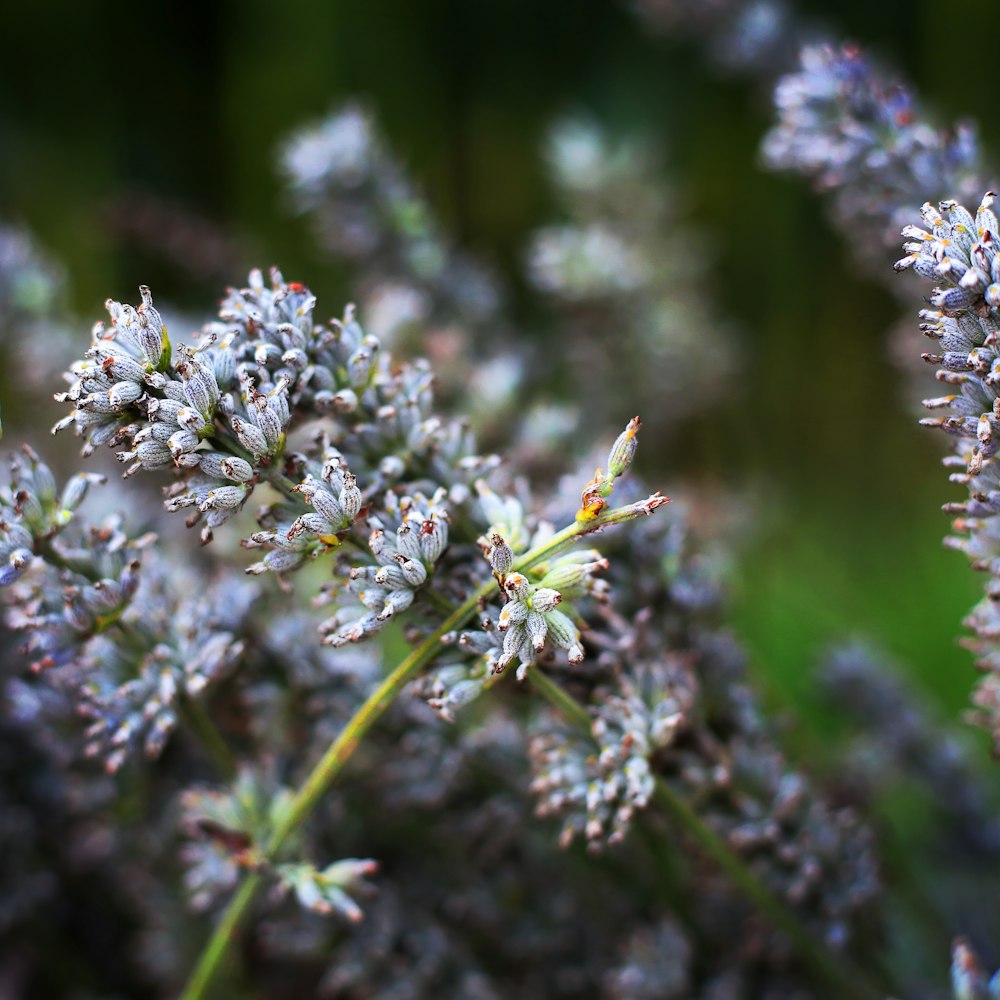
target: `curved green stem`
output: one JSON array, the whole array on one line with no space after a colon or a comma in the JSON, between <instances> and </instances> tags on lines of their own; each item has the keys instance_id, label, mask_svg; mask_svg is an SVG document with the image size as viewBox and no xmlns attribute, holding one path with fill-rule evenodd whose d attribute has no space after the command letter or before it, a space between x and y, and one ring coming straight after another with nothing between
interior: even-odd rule
<instances>
[{"instance_id":1,"label":"curved green stem","mask_svg":"<svg viewBox=\"0 0 1000 1000\"><path fill-rule=\"evenodd\" d=\"M482 584L429 635L402 660L361 705L317 763L296 793L280 824L273 830L266 847L267 857L274 858L291 835L296 832L331 786L361 741L402 690L439 653L442 638L465 623L475 612L480 603L494 592L496 584L492 578ZM237 930L261 888L261 876L256 873L247 878L229 904L201 956L180 1000L201 1000L224 961ZM667 501L657 494L647 500L614 509L592 520L571 524L513 562L512 571L528 570L569 546L580 536L648 514Z\"/></svg>"},{"instance_id":2,"label":"curved green stem","mask_svg":"<svg viewBox=\"0 0 1000 1000\"><path fill-rule=\"evenodd\" d=\"M206 996L209 985L223 963L231 944L235 942L242 918L261 888L263 875L259 872L252 872L243 881L219 922L191 976L181 996L181 1000L192 1000Z\"/></svg>"},{"instance_id":3,"label":"curved green stem","mask_svg":"<svg viewBox=\"0 0 1000 1000\"><path fill-rule=\"evenodd\" d=\"M786 935L802 962L820 982L824 984L832 997L853 997L862 1000L880 1000L884 995L842 956L833 956L806 929L801 922L740 859L729 846L698 814L695 809L660 776L655 777L655 798L671 819L691 836L702 850L774 927ZM541 670L536 668L527 674L533 686L572 724L591 735L591 720L586 707Z\"/></svg>"}]
</instances>

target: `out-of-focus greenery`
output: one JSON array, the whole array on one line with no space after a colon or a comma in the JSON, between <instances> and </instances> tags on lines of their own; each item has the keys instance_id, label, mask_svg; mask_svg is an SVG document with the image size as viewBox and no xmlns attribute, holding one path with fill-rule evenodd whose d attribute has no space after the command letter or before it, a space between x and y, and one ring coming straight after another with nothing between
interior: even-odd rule
<instances>
[{"instance_id":1,"label":"out-of-focus greenery","mask_svg":"<svg viewBox=\"0 0 1000 1000\"><path fill-rule=\"evenodd\" d=\"M348 96L367 97L387 137L422 183L447 229L502 270L515 289L515 316L535 329L538 306L519 277L528 234L554 210L540 154L546 127L561 112L586 109L613 129L650 133L667 147L674 183L715 246L717 309L738 321L746 367L721 403L692 422L663 455L645 442L643 471L668 488L683 476L751 499L756 522L737 558L736 624L755 654L755 669L796 702L808 695L807 665L824 640L847 631L868 635L907 663L954 713L966 702L972 659L953 640L978 588L963 558L939 547L948 522L936 507L951 496L930 434L916 426L906 380L889 361L886 332L899 312L886 291L855 270L805 184L757 170L757 144L768 122L768 108L743 81L719 79L694 46L670 43L645 32L624 3L514 0L508 3L426 2L181 4L61 3L12 4L4 13L5 52L0 76L0 217L27 225L68 269L72 306L95 319L106 294L128 297L142 281L166 298L205 314L220 282L240 280L246 263L280 263L288 276L302 276L326 303L350 296L340 272L317 254L304 222L283 212L274 149L286 132ZM944 72L940 7L927 1L873 5L855 0L838 5L799 4L827 22L834 37L852 37L899 68L944 120L964 115L980 121L990 163L992 94L990 58L964 58L961 72ZM114 223L138 198L175 204L216 224L229 241L218 271L194 278L158 249L116 236ZM9 370L0 375L8 427L23 419L28 397ZM949 25L988 24L992 4L970 0L949 7Z\"/></svg>"}]
</instances>

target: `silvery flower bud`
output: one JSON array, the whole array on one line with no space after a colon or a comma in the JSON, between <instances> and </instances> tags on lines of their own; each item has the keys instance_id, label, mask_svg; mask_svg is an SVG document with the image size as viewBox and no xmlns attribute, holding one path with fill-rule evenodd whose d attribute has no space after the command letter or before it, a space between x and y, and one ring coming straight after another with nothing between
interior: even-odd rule
<instances>
[{"instance_id":1,"label":"silvery flower bud","mask_svg":"<svg viewBox=\"0 0 1000 1000\"><path fill-rule=\"evenodd\" d=\"M106 481L104 475L89 473L77 473L68 480L61 496L60 504L63 509L69 511L75 510L84 500L90 487L94 483L102 483Z\"/></svg>"},{"instance_id":2,"label":"silvery flower bud","mask_svg":"<svg viewBox=\"0 0 1000 1000\"><path fill-rule=\"evenodd\" d=\"M94 392L84 397L77 402L77 408L81 411L104 414L109 414L117 412L120 408L111 397L110 390L106 392Z\"/></svg>"},{"instance_id":3,"label":"silvery flower bud","mask_svg":"<svg viewBox=\"0 0 1000 1000\"><path fill-rule=\"evenodd\" d=\"M141 442L136 449L136 456L145 468L157 468L164 465L170 464L172 457L170 450L163 442L152 440Z\"/></svg>"},{"instance_id":4,"label":"silvery flower bud","mask_svg":"<svg viewBox=\"0 0 1000 1000\"><path fill-rule=\"evenodd\" d=\"M504 637L503 648L503 667L499 659L497 665L501 670L512 661L514 657L518 655L527 640L527 633L523 623L511 624Z\"/></svg>"},{"instance_id":5,"label":"silvery flower bud","mask_svg":"<svg viewBox=\"0 0 1000 1000\"><path fill-rule=\"evenodd\" d=\"M228 510L238 507L246 498L248 491L245 486L220 486L210 491L200 505L201 511L218 510Z\"/></svg>"},{"instance_id":6,"label":"silvery flower bud","mask_svg":"<svg viewBox=\"0 0 1000 1000\"><path fill-rule=\"evenodd\" d=\"M216 382L220 389L227 389L231 387L236 377L236 360L234 351L225 347L212 352L211 363Z\"/></svg>"},{"instance_id":7,"label":"silvery flower bud","mask_svg":"<svg viewBox=\"0 0 1000 1000\"><path fill-rule=\"evenodd\" d=\"M422 560L422 550L419 539L420 528L410 521L404 521L397 530L396 535L397 550L409 559Z\"/></svg>"},{"instance_id":8,"label":"silvery flower bud","mask_svg":"<svg viewBox=\"0 0 1000 1000\"><path fill-rule=\"evenodd\" d=\"M403 589L407 587L407 579L399 565L394 564L379 567L373 576L376 583L389 589Z\"/></svg>"},{"instance_id":9,"label":"silvery flower bud","mask_svg":"<svg viewBox=\"0 0 1000 1000\"><path fill-rule=\"evenodd\" d=\"M373 368L375 351L377 343L368 338L365 344L360 348L348 359L347 366L348 380L352 388L362 388L367 385Z\"/></svg>"},{"instance_id":10,"label":"silvery flower bud","mask_svg":"<svg viewBox=\"0 0 1000 1000\"><path fill-rule=\"evenodd\" d=\"M397 613L406 609L412 604L414 597L414 591L407 589L405 590L396 590L389 592L385 600L384 607L378 615L379 620L385 620L391 617Z\"/></svg>"},{"instance_id":11,"label":"silvery flower bud","mask_svg":"<svg viewBox=\"0 0 1000 1000\"><path fill-rule=\"evenodd\" d=\"M190 407L181 407L178 410L175 418L178 424L186 430L196 433L206 427L207 423L203 415L196 410Z\"/></svg>"},{"instance_id":12,"label":"silvery flower bud","mask_svg":"<svg viewBox=\"0 0 1000 1000\"><path fill-rule=\"evenodd\" d=\"M528 615L525 622L525 628L528 638L536 652L540 652L544 647L546 636L548 629L546 618L540 613L533 610Z\"/></svg>"},{"instance_id":13,"label":"silvery flower bud","mask_svg":"<svg viewBox=\"0 0 1000 1000\"><path fill-rule=\"evenodd\" d=\"M168 442L168 446L175 461L182 455L195 449L199 443L198 435L187 430L179 430L170 436ZM196 457L195 464L199 461Z\"/></svg>"},{"instance_id":14,"label":"silvery flower bud","mask_svg":"<svg viewBox=\"0 0 1000 1000\"><path fill-rule=\"evenodd\" d=\"M544 613L551 611L562 601L562 594L555 590L550 588L537 588L532 595L531 599L531 603L534 610Z\"/></svg>"},{"instance_id":15,"label":"silvery flower bud","mask_svg":"<svg viewBox=\"0 0 1000 1000\"><path fill-rule=\"evenodd\" d=\"M114 409L121 409L128 405L137 401L143 394L143 388L137 382L131 381L117 382L108 392L108 399Z\"/></svg>"},{"instance_id":16,"label":"silvery flower bud","mask_svg":"<svg viewBox=\"0 0 1000 1000\"><path fill-rule=\"evenodd\" d=\"M447 544L448 536L448 525L446 520L436 516L422 523L420 531L419 538L423 561L429 564L433 564L439 559Z\"/></svg>"},{"instance_id":17,"label":"silvery flower bud","mask_svg":"<svg viewBox=\"0 0 1000 1000\"><path fill-rule=\"evenodd\" d=\"M529 609L526 603L520 600L513 600L504 605L499 615L497 623L497 628L501 631L505 631L512 625L524 623L527 619L529 614Z\"/></svg>"},{"instance_id":18,"label":"silvery flower bud","mask_svg":"<svg viewBox=\"0 0 1000 1000\"><path fill-rule=\"evenodd\" d=\"M221 465L222 471L225 477L238 482L248 482L254 475L253 469L249 463L241 458L233 456L228 456L222 460Z\"/></svg>"},{"instance_id":19,"label":"silvery flower bud","mask_svg":"<svg viewBox=\"0 0 1000 1000\"><path fill-rule=\"evenodd\" d=\"M222 454L214 452L201 452L199 455L199 463L201 471L206 475L214 479L221 479L226 477L222 467L222 463L226 456Z\"/></svg>"},{"instance_id":20,"label":"silvery flower bud","mask_svg":"<svg viewBox=\"0 0 1000 1000\"><path fill-rule=\"evenodd\" d=\"M177 424L162 422L157 422L143 426L133 435L133 443L138 444L145 441L157 441L168 445L171 438L178 430Z\"/></svg>"},{"instance_id":21,"label":"silvery flower bud","mask_svg":"<svg viewBox=\"0 0 1000 1000\"><path fill-rule=\"evenodd\" d=\"M103 371L117 382L130 381L139 382L145 379L146 369L135 359L125 354L114 351L104 351L100 349L92 349L88 354L96 359Z\"/></svg>"},{"instance_id":22,"label":"silvery flower bud","mask_svg":"<svg viewBox=\"0 0 1000 1000\"><path fill-rule=\"evenodd\" d=\"M593 582L595 573L608 568L608 563L597 550L591 549L569 553L552 563L538 584L541 589L553 589L570 598L582 595Z\"/></svg>"},{"instance_id":23,"label":"silvery flower bud","mask_svg":"<svg viewBox=\"0 0 1000 1000\"><path fill-rule=\"evenodd\" d=\"M257 427L238 417L234 416L230 418L230 422L241 444L252 453L256 460L269 453L268 442L261 430Z\"/></svg>"},{"instance_id":24,"label":"silvery flower bud","mask_svg":"<svg viewBox=\"0 0 1000 1000\"><path fill-rule=\"evenodd\" d=\"M140 344L148 362L154 368L159 365L163 352L166 339L166 329L161 317L157 310L153 307L151 292L148 286L142 285L139 288L142 303L137 312L141 329Z\"/></svg>"},{"instance_id":25,"label":"silvery flower bud","mask_svg":"<svg viewBox=\"0 0 1000 1000\"><path fill-rule=\"evenodd\" d=\"M357 485L356 477L348 472L344 472L344 485L338 498L344 510L344 518L351 523L356 519L360 511L362 503L362 494Z\"/></svg>"},{"instance_id":26,"label":"silvery flower bud","mask_svg":"<svg viewBox=\"0 0 1000 1000\"><path fill-rule=\"evenodd\" d=\"M15 548L7 554L6 559L0 562L0 586L7 586L14 582L29 567L32 557L32 552L26 548Z\"/></svg>"},{"instance_id":27,"label":"silvery flower bud","mask_svg":"<svg viewBox=\"0 0 1000 1000\"><path fill-rule=\"evenodd\" d=\"M406 583L411 587L417 587L424 583L427 577L427 571L423 563L418 560L405 558L402 554L397 554L396 561L400 568L404 576Z\"/></svg>"},{"instance_id":28,"label":"silvery flower bud","mask_svg":"<svg viewBox=\"0 0 1000 1000\"><path fill-rule=\"evenodd\" d=\"M489 554L489 560L494 573L499 581L503 581L510 570L513 563L513 551L501 535L497 532L493 532L490 536L491 548Z\"/></svg>"},{"instance_id":29,"label":"silvery flower bud","mask_svg":"<svg viewBox=\"0 0 1000 1000\"><path fill-rule=\"evenodd\" d=\"M356 393L351 389L345 388L340 390L331 396L329 402L329 407L334 413L346 414L354 412L358 406L358 398Z\"/></svg>"},{"instance_id":30,"label":"silvery flower bud","mask_svg":"<svg viewBox=\"0 0 1000 1000\"><path fill-rule=\"evenodd\" d=\"M147 412L150 418L154 418L158 421L179 424L179 415L182 410L187 408L185 404L173 399L168 398L162 399L153 397L148 403Z\"/></svg>"},{"instance_id":31,"label":"silvery flower bud","mask_svg":"<svg viewBox=\"0 0 1000 1000\"><path fill-rule=\"evenodd\" d=\"M332 527L327 518L317 513L306 513L298 517L288 529L286 533L288 538L293 539L305 533L318 536L330 533Z\"/></svg>"},{"instance_id":32,"label":"silvery flower bud","mask_svg":"<svg viewBox=\"0 0 1000 1000\"><path fill-rule=\"evenodd\" d=\"M568 650L579 645L580 633L573 621L563 612L557 609L546 612L545 616L549 637L555 646Z\"/></svg>"},{"instance_id":33,"label":"silvery flower bud","mask_svg":"<svg viewBox=\"0 0 1000 1000\"><path fill-rule=\"evenodd\" d=\"M520 573L515 573L508 576L505 581L504 588L513 600L525 601L531 593L531 586L528 580Z\"/></svg>"},{"instance_id":34,"label":"silvery flower bud","mask_svg":"<svg viewBox=\"0 0 1000 1000\"><path fill-rule=\"evenodd\" d=\"M324 487L315 482L301 484L299 489L308 499L317 512L328 521L329 525L339 529L345 521L345 516L343 508L337 499Z\"/></svg>"},{"instance_id":35,"label":"silvery flower bud","mask_svg":"<svg viewBox=\"0 0 1000 1000\"><path fill-rule=\"evenodd\" d=\"M264 559L248 567L245 572L254 575L258 575L269 571L278 573L282 573L298 567L304 560L304 555L300 552L281 549L275 549L268 552Z\"/></svg>"}]
</instances>

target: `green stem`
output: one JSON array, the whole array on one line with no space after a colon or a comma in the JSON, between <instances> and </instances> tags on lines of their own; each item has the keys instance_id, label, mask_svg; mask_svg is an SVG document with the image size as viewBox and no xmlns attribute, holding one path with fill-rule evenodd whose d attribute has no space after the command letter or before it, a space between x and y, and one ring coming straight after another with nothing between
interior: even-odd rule
<instances>
[{"instance_id":1,"label":"green stem","mask_svg":"<svg viewBox=\"0 0 1000 1000\"><path fill-rule=\"evenodd\" d=\"M480 603L494 592L496 584L492 578L482 584L400 663L365 700L314 767L295 795L281 823L273 830L266 849L269 858L274 859L289 837L296 832L331 786L361 741L402 690L439 652L443 636L464 624L475 612ZM255 873L246 880L229 904L202 954L180 1000L202 1000L211 982L223 963L237 930L261 887L261 876ZM512 571L525 571L571 545L579 536L647 514L667 500L658 496L649 500L614 509L592 520L573 523L513 562Z\"/></svg>"},{"instance_id":2,"label":"green stem","mask_svg":"<svg viewBox=\"0 0 1000 1000\"><path fill-rule=\"evenodd\" d=\"M540 669L536 667L528 672L528 677L532 685L560 712L572 723L578 728L590 735L591 731L591 718L585 707Z\"/></svg>"},{"instance_id":3,"label":"green stem","mask_svg":"<svg viewBox=\"0 0 1000 1000\"><path fill-rule=\"evenodd\" d=\"M208 715L201 703L191 698L185 697L179 703L181 715L200 740L209 756L225 780L230 781L237 776L237 763L236 758Z\"/></svg>"},{"instance_id":4,"label":"green stem","mask_svg":"<svg viewBox=\"0 0 1000 1000\"><path fill-rule=\"evenodd\" d=\"M798 917L782 903L730 848L726 842L698 815L694 808L661 777L655 776L655 798L675 823L685 829L703 851L772 925L787 936L804 965L829 989L831 996L880 999L884 994L873 986L841 956L834 957L807 931ZM533 686L574 725L591 735L591 720L585 706L541 670L535 667L528 675Z\"/></svg>"},{"instance_id":5,"label":"green stem","mask_svg":"<svg viewBox=\"0 0 1000 1000\"><path fill-rule=\"evenodd\" d=\"M223 915L196 966L179 1000L195 1000L206 996L208 988L217 971L223 963L231 944L235 942L242 917L256 896L262 884L262 873L253 871L242 883Z\"/></svg>"},{"instance_id":6,"label":"green stem","mask_svg":"<svg viewBox=\"0 0 1000 1000\"><path fill-rule=\"evenodd\" d=\"M85 578L93 583L101 579L101 575L91 563L83 560L72 560L61 554L54 544L51 537L35 538L35 554L39 556L49 565L58 569L67 570Z\"/></svg>"}]
</instances>

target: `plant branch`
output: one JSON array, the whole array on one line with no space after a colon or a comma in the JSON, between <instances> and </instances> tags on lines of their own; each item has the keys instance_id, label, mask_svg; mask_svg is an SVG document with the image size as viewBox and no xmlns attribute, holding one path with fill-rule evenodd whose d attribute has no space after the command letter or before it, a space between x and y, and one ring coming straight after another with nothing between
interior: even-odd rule
<instances>
[{"instance_id":1,"label":"plant branch","mask_svg":"<svg viewBox=\"0 0 1000 1000\"><path fill-rule=\"evenodd\" d=\"M655 776L655 798L671 819L694 839L702 851L729 877L732 882L774 927L786 935L801 960L834 997L848 996L870 1000L879 1000L884 994L869 983L860 971L851 967L843 956L833 956L807 931L798 917L782 903L730 848L726 842L698 815L694 808L660 776ZM586 707L540 669L535 668L527 675L538 692L576 727L591 736L591 720Z\"/></svg>"},{"instance_id":2,"label":"plant branch","mask_svg":"<svg viewBox=\"0 0 1000 1000\"><path fill-rule=\"evenodd\" d=\"M274 829L266 846L267 854L272 860L308 817L335 780L363 738L404 688L440 651L442 638L465 623L475 612L480 603L495 591L495 581L491 578L482 584L393 669L357 710L317 763L296 793L281 823ZM247 878L229 904L202 954L180 1000L201 1000L222 964L238 929L262 885L261 876L257 872ZM655 493L648 499L613 509L591 520L572 523L514 561L512 571L528 570L571 545L581 536L649 514L668 500Z\"/></svg>"}]
</instances>

